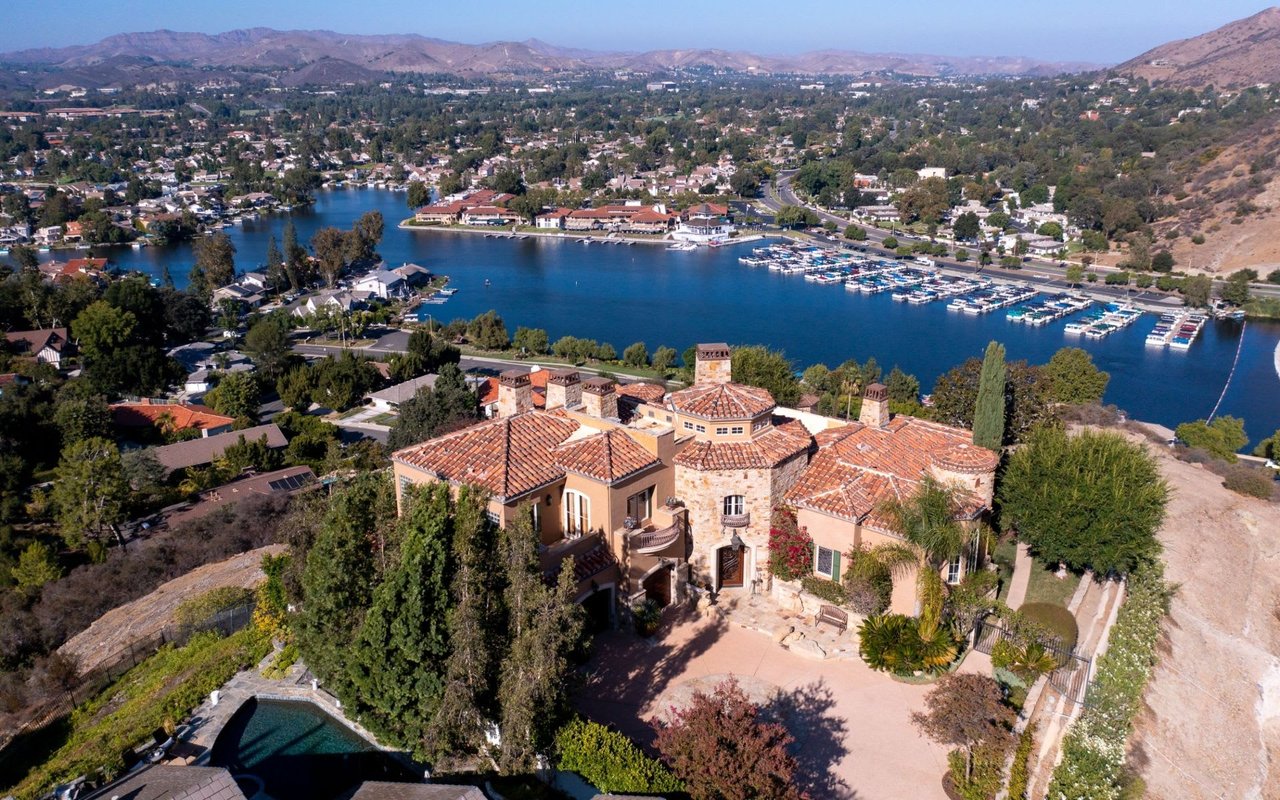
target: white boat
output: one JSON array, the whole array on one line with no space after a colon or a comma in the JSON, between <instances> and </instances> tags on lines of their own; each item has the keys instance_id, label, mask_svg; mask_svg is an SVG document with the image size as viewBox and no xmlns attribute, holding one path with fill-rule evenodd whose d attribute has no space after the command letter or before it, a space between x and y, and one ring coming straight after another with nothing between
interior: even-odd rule
<instances>
[{"instance_id":1,"label":"white boat","mask_svg":"<svg viewBox=\"0 0 1280 800\"><path fill-rule=\"evenodd\" d=\"M665 250L672 251L691 251L697 249L697 245L693 242L685 241L668 246Z\"/></svg>"}]
</instances>

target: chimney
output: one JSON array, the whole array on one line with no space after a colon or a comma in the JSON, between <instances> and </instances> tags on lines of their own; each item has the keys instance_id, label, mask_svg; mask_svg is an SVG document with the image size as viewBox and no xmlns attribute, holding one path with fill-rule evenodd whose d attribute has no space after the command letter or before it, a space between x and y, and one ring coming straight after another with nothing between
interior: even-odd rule
<instances>
[{"instance_id":1,"label":"chimney","mask_svg":"<svg viewBox=\"0 0 1280 800\"><path fill-rule=\"evenodd\" d=\"M579 373L575 370L564 369L554 371L549 375L546 388L546 410L557 408L572 408L581 405L583 401L583 388Z\"/></svg>"},{"instance_id":2,"label":"chimney","mask_svg":"<svg viewBox=\"0 0 1280 800\"><path fill-rule=\"evenodd\" d=\"M861 406L859 422L869 427L884 427L890 420L888 405L887 389L883 384L873 383L867 387Z\"/></svg>"},{"instance_id":3,"label":"chimney","mask_svg":"<svg viewBox=\"0 0 1280 800\"><path fill-rule=\"evenodd\" d=\"M584 412L590 416L602 419L618 419L618 405L615 381L600 377L595 377L582 382L582 399Z\"/></svg>"},{"instance_id":4,"label":"chimney","mask_svg":"<svg viewBox=\"0 0 1280 800\"><path fill-rule=\"evenodd\" d=\"M729 346L724 343L713 343L711 344L699 344L696 351L695 384L723 384L731 382L732 378L731 363L731 352Z\"/></svg>"},{"instance_id":5,"label":"chimney","mask_svg":"<svg viewBox=\"0 0 1280 800\"><path fill-rule=\"evenodd\" d=\"M533 410L531 379L529 374L520 370L509 370L499 375L498 403L497 416L502 419Z\"/></svg>"}]
</instances>

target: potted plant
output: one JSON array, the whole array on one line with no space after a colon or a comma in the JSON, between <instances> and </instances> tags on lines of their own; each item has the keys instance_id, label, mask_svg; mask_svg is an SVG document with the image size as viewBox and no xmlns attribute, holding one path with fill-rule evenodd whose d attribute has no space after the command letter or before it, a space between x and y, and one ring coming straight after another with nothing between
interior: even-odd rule
<instances>
[{"instance_id":1,"label":"potted plant","mask_svg":"<svg viewBox=\"0 0 1280 800\"><path fill-rule=\"evenodd\" d=\"M661 609L653 599L646 599L632 606L632 614L636 632L643 637L649 637L656 633L660 625L661 619Z\"/></svg>"}]
</instances>

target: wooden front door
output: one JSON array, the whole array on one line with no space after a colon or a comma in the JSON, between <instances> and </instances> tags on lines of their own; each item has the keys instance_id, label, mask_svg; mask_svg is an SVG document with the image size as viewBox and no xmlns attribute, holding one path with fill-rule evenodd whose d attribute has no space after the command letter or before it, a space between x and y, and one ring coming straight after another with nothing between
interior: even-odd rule
<instances>
[{"instance_id":1,"label":"wooden front door","mask_svg":"<svg viewBox=\"0 0 1280 800\"><path fill-rule=\"evenodd\" d=\"M723 547L718 552L718 562L719 584L720 588L741 588L744 584L744 562L745 548Z\"/></svg>"},{"instance_id":2,"label":"wooden front door","mask_svg":"<svg viewBox=\"0 0 1280 800\"><path fill-rule=\"evenodd\" d=\"M660 569L645 579L642 584L646 594L646 599L652 600L660 607L665 607L671 603L671 571L667 569Z\"/></svg>"}]
</instances>

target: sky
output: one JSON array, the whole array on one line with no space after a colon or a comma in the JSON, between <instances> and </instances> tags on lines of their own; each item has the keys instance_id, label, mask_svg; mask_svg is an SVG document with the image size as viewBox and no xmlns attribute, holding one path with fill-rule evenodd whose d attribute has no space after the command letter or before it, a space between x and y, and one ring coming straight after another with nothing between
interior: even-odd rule
<instances>
[{"instance_id":1,"label":"sky","mask_svg":"<svg viewBox=\"0 0 1280 800\"><path fill-rule=\"evenodd\" d=\"M700 0L620 3L603 0L492 0L478 3L446 0L133 0L111 3L98 0L5 0L0 37L0 52L30 48L92 43L111 34L159 29L215 33L240 28L323 29L355 34L410 33L467 43L537 38L555 45L600 50L639 50L710 47L768 54L790 54L819 49L922 53L953 56L1018 55L1049 61L1080 61L1101 64L1118 63L1167 41L1196 35L1266 8L1259 0L1015 0L1000 2L988 0Z\"/></svg>"}]
</instances>

